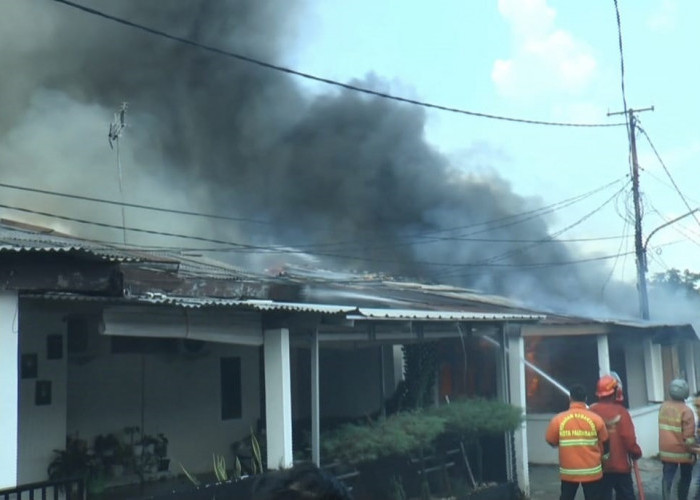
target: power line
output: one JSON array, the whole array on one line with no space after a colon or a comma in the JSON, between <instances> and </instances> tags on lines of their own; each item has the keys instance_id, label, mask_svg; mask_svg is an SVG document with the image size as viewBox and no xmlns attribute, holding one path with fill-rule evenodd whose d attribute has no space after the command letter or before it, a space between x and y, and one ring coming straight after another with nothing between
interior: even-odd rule
<instances>
[{"instance_id":1,"label":"power line","mask_svg":"<svg viewBox=\"0 0 700 500\"><path fill-rule=\"evenodd\" d=\"M618 43L620 63L621 92L623 104L623 109L625 112L628 110L625 87L625 73L623 49L622 33L620 12L618 4L618 0L614 0L614 4L616 15L618 39ZM635 132L630 129L630 122L625 113L628 134Z\"/></svg>"},{"instance_id":2,"label":"power line","mask_svg":"<svg viewBox=\"0 0 700 500\"><path fill-rule=\"evenodd\" d=\"M373 250L390 247L395 248L399 246L416 246L420 244L428 244L449 241L480 241L472 236L490 232L520 224L544 215L553 213L592 196L620 182L623 179L618 179L582 194L531 210L461 226L430 231L425 231L404 236L399 236L406 239L405 243L386 245L372 245ZM339 248L347 250L353 248L367 248L366 242L357 242L357 240L352 240L322 244L294 245L297 249L320 248ZM475 229L466 233L451 235L449 233L466 230L464 229Z\"/></svg>"},{"instance_id":3,"label":"power line","mask_svg":"<svg viewBox=\"0 0 700 500\"><path fill-rule=\"evenodd\" d=\"M532 219L567 207L585 199L618 183L621 178L584 193L537 209L483 221L468 225L412 234L408 236L409 240L402 244L413 246L424 243L431 243L441 241L456 241L530 243L538 240L499 239L495 238L473 238L469 236L515 225ZM0 183L0 187L27 192L116 206L134 208L172 214L193 216L238 222L266 225L273 225L272 222L207 213L164 208L148 205L120 202L98 198L59 192L4 183ZM331 249L335 248L348 250L357 245L367 248L366 244L357 244L356 239L337 242L309 244L291 244L296 250L301 251L312 249ZM483 229L455 236L436 236L438 235L480 226L490 226ZM220 248L186 248L185 251L203 251L220 252L231 251L228 247ZM618 237L612 236L601 238L586 238L558 241L592 241L604 239L612 239ZM380 245L373 245L374 250L383 247ZM237 244L233 250L240 250Z\"/></svg>"},{"instance_id":4,"label":"power line","mask_svg":"<svg viewBox=\"0 0 700 500\"><path fill-rule=\"evenodd\" d=\"M546 238L544 238L529 245L504 252L501 254L487 259L486 262L492 262L502 260L513 255L521 254L527 250L538 246L546 242L556 241L555 238L567 231L579 225L601 210L627 188L624 186L615 193L596 208L583 216L577 220Z\"/></svg>"},{"instance_id":5,"label":"power line","mask_svg":"<svg viewBox=\"0 0 700 500\"><path fill-rule=\"evenodd\" d=\"M273 223L264 221L246 218L226 216L223 215L165 208L139 204L114 201L99 198L77 195L15 185L0 182L0 187L5 188L48 195L65 198L99 203L116 206L141 209L166 213L193 216L255 224L269 225Z\"/></svg>"},{"instance_id":6,"label":"power line","mask_svg":"<svg viewBox=\"0 0 700 500\"><path fill-rule=\"evenodd\" d=\"M690 205L673 178L648 134L638 123L637 127L647 140L657 158L667 175L673 186L675 190L682 200L688 210L692 212L693 208ZM700 226L700 221L695 213L692 213L693 217L698 225Z\"/></svg>"},{"instance_id":7,"label":"power line","mask_svg":"<svg viewBox=\"0 0 700 500\"><path fill-rule=\"evenodd\" d=\"M576 123L556 122L516 118L466 110L407 98L354 85L296 70L264 61L178 36L115 16L103 12L68 0L54 0L54 1L99 17L158 36L220 55L236 59L268 69L282 72L307 79L357 92L382 98L442 111L496 120L536 125L567 127L612 127L626 125L622 123Z\"/></svg>"},{"instance_id":8,"label":"power line","mask_svg":"<svg viewBox=\"0 0 700 500\"><path fill-rule=\"evenodd\" d=\"M290 254L298 253L298 250L285 247L266 246L238 243L210 238L137 228L127 227L129 231L146 234L171 237L227 245L238 248L239 253L257 252L271 254ZM480 267L525 268L537 268L558 266L604 260L615 257L615 255L609 255L577 260L523 264L484 264L479 262L475 263L453 263L422 261L414 261L418 265L425 265L449 268ZM111 229L122 230L123 226L107 223L103 223L65 216L57 214L2 204L0 204L1 208L73 222ZM379 262L395 262L395 259L388 258L383 259L323 252L306 252L311 255L356 261ZM111 242L102 242L112 247L116 246Z\"/></svg>"}]
</instances>

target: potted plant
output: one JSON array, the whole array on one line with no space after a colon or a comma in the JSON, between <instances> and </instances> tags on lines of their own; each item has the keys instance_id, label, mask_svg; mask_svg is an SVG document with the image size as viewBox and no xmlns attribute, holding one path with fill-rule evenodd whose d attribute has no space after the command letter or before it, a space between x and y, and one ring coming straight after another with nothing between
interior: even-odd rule
<instances>
[{"instance_id":1,"label":"potted plant","mask_svg":"<svg viewBox=\"0 0 700 500\"><path fill-rule=\"evenodd\" d=\"M170 459L167 458L168 440L166 436L162 433L159 433L155 438L154 450L154 454L158 461L157 466L157 470L160 472L166 472L169 468Z\"/></svg>"},{"instance_id":2,"label":"potted plant","mask_svg":"<svg viewBox=\"0 0 700 500\"><path fill-rule=\"evenodd\" d=\"M124 475L125 471L129 468L133 469L134 457L133 447L129 443L119 442L115 450L114 461L112 471L114 477L120 477Z\"/></svg>"},{"instance_id":3,"label":"potted plant","mask_svg":"<svg viewBox=\"0 0 700 500\"><path fill-rule=\"evenodd\" d=\"M67 479L79 477L84 479L87 490L94 493L100 491L104 486L104 478L105 474L103 465L89 449L86 441L72 436L68 436L66 442L66 448L63 450L54 450L54 456L49 465L47 471L50 480L54 480Z\"/></svg>"},{"instance_id":4,"label":"potted plant","mask_svg":"<svg viewBox=\"0 0 700 500\"><path fill-rule=\"evenodd\" d=\"M168 439L163 433L159 433L154 439L155 440L154 445L154 453L157 457L162 458L166 457L167 455Z\"/></svg>"},{"instance_id":5,"label":"potted plant","mask_svg":"<svg viewBox=\"0 0 700 500\"><path fill-rule=\"evenodd\" d=\"M110 434L101 435L101 434L94 439L93 448L95 455L108 465L111 465L117 448L119 444L119 441L115 434Z\"/></svg>"}]
</instances>

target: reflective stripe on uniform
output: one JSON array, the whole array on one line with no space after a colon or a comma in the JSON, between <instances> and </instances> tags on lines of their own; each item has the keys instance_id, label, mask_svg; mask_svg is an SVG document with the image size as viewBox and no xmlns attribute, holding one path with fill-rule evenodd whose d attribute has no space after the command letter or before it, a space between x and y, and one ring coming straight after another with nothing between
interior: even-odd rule
<instances>
[{"instance_id":1,"label":"reflective stripe on uniform","mask_svg":"<svg viewBox=\"0 0 700 500\"><path fill-rule=\"evenodd\" d=\"M560 447L579 446L596 446L598 443L597 437L593 439L586 439L566 440L560 441L559 445Z\"/></svg>"},{"instance_id":2,"label":"reflective stripe on uniform","mask_svg":"<svg viewBox=\"0 0 700 500\"><path fill-rule=\"evenodd\" d=\"M661 458L680 459L691 460L693 456L689 453L677 453L661 451L660 450L659 454Z\"/></svg>"},{"instance_id":3,"label":"reflective stripe on uniform","mask_svg":"<svg viewBox=\"0 0 700 500\"><path fill-rule=\"evenodd\" d=\"M676 426L665 424L660 423L659 425L659 429L661 430L665 430L673 432L678 432L678 433L682 432L682 427L680 426Z\"/></svg>"},{"instance_id":4,"label":"reflective stripe on uniform","mask_svg":"<svg viewBox=\"0 0 700 500\"><path fill-rule=\"evenodd\" d=\"M595 474L602 473L602 465L598 465L598 466L590 468L574 469L559 467L560 474L564 474L568 475L577 476L593 475Z\"/></svg>"}]
</instances>

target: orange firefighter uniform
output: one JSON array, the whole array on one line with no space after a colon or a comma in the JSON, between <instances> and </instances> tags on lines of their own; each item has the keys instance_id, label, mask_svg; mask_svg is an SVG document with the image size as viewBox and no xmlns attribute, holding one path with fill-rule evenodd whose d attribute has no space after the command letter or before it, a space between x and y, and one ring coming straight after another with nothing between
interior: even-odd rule
<instances>
[{"instance_id":1,"label":"orange firefighter uniform","mask_svg":"<svg viewBox=\"0 0 700 500\"><path fill-rule=\"evenodd\" d=\"M663 403L659 411L659 457L663 462L680 463L690 463L694 462L694 456L689 450L695 443L695 419L692 410L683 401L671 400Z\"/></svg>"},{"instance_id":2,"label":"orange firefighter uniform","mask_svg":"<svg viewBox=\"0 0 700 500\"><path fill-rule=\"evenodd\" d=\"M591 405L590 409L602 417L606 424L610 441L610 455L603 465L604 472L617 473L631 473L631 466L629 458L636 460L642 456L642 451L636 440L634 424L629 413L625 407L613 400L608 401L604 400Z\"/></svg>"},{"instance_id":3,"label":"orange firefighter uniform","mask_svg":"<svg viewBox=\"0 0 700 500\"><path fill-rule=\"evenodd\" d=\"M572 401L568 410L558 414L551 420L547 429L545 439L550 445L559 447L559 454L560 476L562 481L567 481L581 483L596 481L602 477L602 465L604 449L604 444L608 439L608 433L603 419L597 414L589 410L584 402Z\"/></svg>"}]
</instances>

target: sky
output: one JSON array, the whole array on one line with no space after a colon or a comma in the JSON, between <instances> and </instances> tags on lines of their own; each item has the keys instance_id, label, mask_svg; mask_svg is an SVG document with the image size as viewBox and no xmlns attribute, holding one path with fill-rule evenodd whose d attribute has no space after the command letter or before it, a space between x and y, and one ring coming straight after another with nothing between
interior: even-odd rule
<instances>
[{"instance_id":1,"label":"sky","mask_svg":"<svg viewBox=\"0 0 700 500\"><path fill-rule=\"evenodd\" d=\"M222 2L203 0L78 0L98 12L86 12L59 0L4 0L0 26L0 92L4 105L0 120L0 183L70 195L65 197L1 186L0 215L107 242L157 246L201 254L272 274L293 265L457 284L527 299L561 309L582 305L582 298L634 315L635 268L628 137L625 126L589 127L554 126L492 119L389 100L229 57L105 19L103 13L233 54L366 89L469 112L562 124L621 124L624 117L607 115L624 109L618 28L614 3L531 0L402 2L395 1L241 0ZM649 276L674 268L700 271L694 260L700 240L700 215L654 231L700 204L694 189L694 169L700 154L694 94L700 75L692 48L700 45L693 22L700 13L700 4L667 0L619 1L627 107L655 109L637 114L645 134L637 133L643 212L642 233L648 244ZM110 147L106 131L123 101L128 103L124 130ZM110 204L78 199L74 195L110 200ZM160 207L171 212L137 208L134 204ZM206 218L173 210L220 215Z\"/></svg>"},{"instance_id":2,"label":"sky","mask_svg":"<svg viewBox=\"0 0 700 500\"><path fill-rule=\"evenodd\" d=\"M500 0L496 2L471 2L443 0L436 2L311 2L305 14L305 22L285 59L290 66L341 81L372 75L382 78L388 92L431 103L483 113L535 120L578 123L620 123L623 117L608 117L606 113L624 110L621 87L620 55L614 2L582 2L534 0ZM695 96L700 77L700 66L693 63L700 38L694 23L700 13L698 3L667 0L619 1L623 48L625 94L628 108L655 107L653 112L640 112L639 119L667 169L668 174L644 136L637 137L643 210L643 239L660 226L700 205L700 197L695 191L697 167L700 163L700 138L695 117L700 105ZM518 124L429 110L426 134L430 142L459 165L461 160L481 154L480 168L493 169L510 182L517 194L541 198L545 205L582 194L630 174L627 133L624 127L585 129ZM649 276L671 268L700 270L696 260L700 238L700 224L691 216L655 233L648 243ZM624 242L616 239L581 243L590 249L608 255L634 251L633 225L621 216L633 207L630 194L611 202L588 220L566 232L561 238L596 238L626 235ZM562 228L600 206L612 192L608 190L557 214L552 228ZM634 254L611 260L620 279L635 281ZM326 90L309 83L311 91Z\"/></svg>"}]
</instances>

